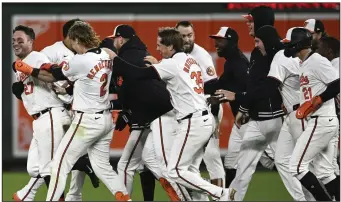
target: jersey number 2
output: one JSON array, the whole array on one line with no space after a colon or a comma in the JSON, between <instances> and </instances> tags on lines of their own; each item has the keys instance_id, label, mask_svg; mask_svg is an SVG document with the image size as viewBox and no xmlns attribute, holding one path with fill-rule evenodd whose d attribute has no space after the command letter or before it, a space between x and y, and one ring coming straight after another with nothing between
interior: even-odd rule
<instances>
[{"instance_id":1,"label":"jersey number 2","mask_svg":"<svg viewBox=\"0 0 341 202\"><path fill-rule=\"evenodd\" d=\"M191 72L191 79L195 79L196 81L197 87L194 87L194 91L199 94L203 93L204 91L202 85L203 87L202 72L200 71L196 71L198 72Z\"/></svg>"},{"instance_id":2,"label":"jersey number 2","mask_svg":"<svg viewBox=\"0 0 341 202\"><path fill-rule=\"evenodd\" d=\"M312 96L311 88L309 87L305 88L307 87L303 88L302 90L304 94L304 99L307 100L311 100Z\"/></svg>"},{"instance_id":3,"label":"jersey number 2","mask_svg":"<svg viewBox=\"0 0 341 202\"><path fill-rule=\"evenodd\" d=\"M31 80L31 82L29 82L26 84L24 84L24 89L25 95L29 95L29 94L33 93L34 84Z\"/></svg>"},{"instance_id":4,"label":"jersey number 2","mask_svg":"<svg viewBox=\"0 0 341 202\"><path fill-rule=\"evenodd\" d=\"M108 81L108 75L105 73L101 76L100 81L101 82L103 82L100 88L100 97L104 96L106 94L107 90L105 88Z\"/></svg>"}]
</instances>

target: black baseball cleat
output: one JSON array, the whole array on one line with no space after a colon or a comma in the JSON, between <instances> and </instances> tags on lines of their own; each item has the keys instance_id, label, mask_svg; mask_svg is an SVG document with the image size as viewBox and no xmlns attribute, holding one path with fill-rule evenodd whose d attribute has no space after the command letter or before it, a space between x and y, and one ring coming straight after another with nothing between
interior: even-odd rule
<instances>
[{"instance_id":1,"label":"black baseball cleat","mask_svg":"<svg viewBox=\"0 0 341 202\"><path fill-rule=\"evenodd\" d=\"M91 164L87 165L86 166L87 169L84 172L88 175L94 188L98 188L99 186L99 179L94 172L91 166Z\"/></svg>"}]
</instances>

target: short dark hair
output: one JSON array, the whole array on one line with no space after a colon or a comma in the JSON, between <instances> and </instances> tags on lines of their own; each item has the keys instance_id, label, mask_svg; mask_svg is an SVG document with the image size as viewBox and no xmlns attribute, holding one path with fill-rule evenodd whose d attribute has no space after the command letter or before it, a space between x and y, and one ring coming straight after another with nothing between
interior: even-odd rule
<instances>
[{"instance_id":1,"label":"short dark hair","mask_svg":"<svg viewBox=\"0 0 341 202\"><path fill-rule=\"evenodd\" d=\"M177 23L175 27L178 28L179 26L188 27L189 27L189 26L193 28L193 24L189 21L181 21Z\"/></svg>"},{"instance_id":2,"label":"short dark hair","mask_svg":"<svg viewBox=\"0 0 341 202\"><path fill-rule=\"evenodd\" d=\"M16 26L13 30L13 34L14 33L17 31L22 31L27 35L33 40L35 40L35 33L33 29L27 26L21 25Z\"/></svg>"},{"instance_id":3,"label":"short dark hair","mask_svg":"<svg viewBox=\"0 0 341 202\"><path fill-rule=\"evenodd\" d=\"M333 37L322 37L320 40L320 41L323 45L324 46L331 49L334 55L334 57L339 57L340 53L340 41L337 39Z\"/></svg>"},{"instance_id":4,"label":"short dark hair","mask_svg":"<svg viewBox=\"0 0 341 202\"><path fill-rule=\"evenodd\" d=\"M63 37L66 38L70 29L75 22L81 21L83 21L78 18L74 19L73 19L66 22L63 26Z\"/></svg>"},{"instance_id":5,"label":"short dark hair","mask_svg":"<svg viewBox=\"0 0 341 202\"><path fill-rule=\"evenodd\" d=\"M158 35L161 39L161 44L168 46L172 45L174 50L177 52L182 52L183 50L183 38L181 34L175 28L171 27L163 27L158 29Z\"/></svg>"}]
</instances>

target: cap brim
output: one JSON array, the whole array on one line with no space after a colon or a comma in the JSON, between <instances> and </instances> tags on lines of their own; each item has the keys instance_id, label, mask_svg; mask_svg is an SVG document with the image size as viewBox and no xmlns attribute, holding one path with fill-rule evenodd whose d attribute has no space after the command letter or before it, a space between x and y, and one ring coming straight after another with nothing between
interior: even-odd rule
<instances>
[{"instance_id":1,"label":"cap brim","mask_svg":"<svg viewBox=\"0 0 341 202\"><path fill-rule=\"evenodd\" d=\"M253 17L250 15L242 15L242 17L248 20L253 21Z\"/></svg>"},{"instance_id":2,"label":"cap brim","mask_svg":"<svg viewBox=\"0 0 341 202\"><path fill-rule=\"evenodd\" d=\"M112 35L108 36L105 38L116 38L118 36Z\"/></svg>"},{"instance_id":3,"label":"cap brim","mask_svg":"<svg viewBox=\"0 0 341 202\"><path fill-rule=\"evenodd\" d=\"M290 40L285 38L280 41L283 43L290 43Z\"/></svg>"},{"instance_id":4,"label":"cap brim","mask_svg":"<svg viewBox=\"0 0 341 202\"><path fill-rule=\"evenodd\" d=\"M208 37L215 39L220 38L227 39L227 38L220 35L211 35Z\"/></svg>"}]
</instances>

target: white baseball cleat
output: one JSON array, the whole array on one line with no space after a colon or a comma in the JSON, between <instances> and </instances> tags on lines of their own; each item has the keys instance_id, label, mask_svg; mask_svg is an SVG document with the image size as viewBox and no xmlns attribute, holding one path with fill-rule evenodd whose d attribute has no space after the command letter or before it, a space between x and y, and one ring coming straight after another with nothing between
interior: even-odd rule
<instances>
[{"instance_id":1,"label":"white baseball cleat","mask_svg":"<svg viewBox=\"0 0 341 202\"><path fill-rule=\"evenodd\" d=\"M226 188L228 189L223 189L223 191L221 197L217 200L220 201L232 201L236 200L234 198L236 191L235 189L231 188Z\"/></svg>"}]
</instances>

